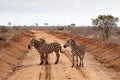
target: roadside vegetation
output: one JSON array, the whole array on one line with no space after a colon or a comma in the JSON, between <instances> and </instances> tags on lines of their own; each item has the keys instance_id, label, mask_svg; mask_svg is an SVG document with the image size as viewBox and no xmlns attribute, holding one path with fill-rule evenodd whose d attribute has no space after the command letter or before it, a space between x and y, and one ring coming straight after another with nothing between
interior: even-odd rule
<instances>
[{"instance_id":1,"label":"roadside vegetation","mask_svg":"<svg viewBox=\"0 0 120 80\"><path fill-rule=\"evenodd\" d=\"M23 27L15 26L17 27L13 26L14 27L10 26L0 26L0 40L4 41L18 35L23 32L23 31L27 28Z\"/></svg>"}]
</instances>

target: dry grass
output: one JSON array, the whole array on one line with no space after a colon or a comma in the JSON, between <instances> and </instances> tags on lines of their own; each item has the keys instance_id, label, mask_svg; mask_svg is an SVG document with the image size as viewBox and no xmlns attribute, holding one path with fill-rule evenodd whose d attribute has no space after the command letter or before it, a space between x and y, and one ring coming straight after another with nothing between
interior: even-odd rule
<instances>
[{"instance_id":1,"label":"dry grass","mask_svg":"<svg viewBox=\"0 0 120 80\"><path fill-rule=\"evenodd\" d=\"M11 29L8 27L4 26L0 26L0 33L5 33L9 31Z\"/></svg>"},{"instance_id":2,"label":"dry grass","mask_svg":"<svg viewBox=\"0 0 120 80\"><path fill-rule=\"evenodd\" d=\"M14 42L17 42L19 39L18 38L21 34L22 33L26 30L24 27L10 27L4 26L0 26L0 49L3 48L10 47L10 43L8 41L12 39L13 39Z\"/></svg>"},{"instance_id":3,"label":"dry grass","mask_svg":"<svg viewBox=\"0 0 120 80\"><path fill-rule=\"evenodd\" d=\"M20 34L25 30L27 30L23 27L18 27L20 26L15 27L1 26L0 27L0 37L2 38L9 39Z\"/></svg>"},{"instance_id":4,"label":"dry grass","mask_svg":"<svg viewBox=\"0 0 120 80\"><path fill-rule=\"evenodd\" d=\"M63 31L62 32L76 35L80 36L84 36L88 38L91 38L99 40L103 40L102 33L101 35L102 32L101 31L97 31L92 27L88 26L88 27L83 26L79 27L64 27L64 29L62 30L58 29L61 27L57 26L59 27L55 27L47 28L47 29L55 31L61 31L59 32ZM113 43L117 43L120 44L120 28L118 27L114 27L111 32L110 37L108 41Z\"/></svg>"},{"instance_id":5,"label":"dry grass","mask_svg":"<svg viewBox=\"0 0 120 80\"><path fill-rule=\"evenodd\" d=\"M101 33L103 32L99 31L97 31L93 28L95 27L89 26L84 26L74 27L60 26L48 26L50 27L46 26L48 27L42 26L38 26L40 27L29 27L29 29L42 30L49 30L61 32L66 33L73 34L79 36L83 36L87 38L95 39L99 40L103 40L102 34ZM120 27L114 27L111 32L110 37L108 41L113 43L117 43L120 44Z\"/></svg>"}]
</instances>

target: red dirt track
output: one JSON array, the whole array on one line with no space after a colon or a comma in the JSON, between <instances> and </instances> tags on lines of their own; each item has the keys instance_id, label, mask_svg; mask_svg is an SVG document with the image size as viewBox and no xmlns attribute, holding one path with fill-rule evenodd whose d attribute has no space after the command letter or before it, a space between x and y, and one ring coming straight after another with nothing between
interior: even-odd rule
<instances>
[{"instance_id":1,"label":"red dirt track","mask_svg":"<svg viewBox=\"0 0 120 80\"><path fill-rule=\"evenodd\" d=\"M91 39L74 35L66 34L66 33L50 31L46 30L29 30L25 31L19 35L5 42L0 42L0 80L119 80L120 78L120 72L119 74L120 68L120 45L115 44L107 42L95 40L96 39ZM53 42L58 42L63 46L65 42L65 40L69 37L73 39L78 43L84 43L86 46L87 50L86 52L84 61L85 65L84 67L78 68L76 66L73 68L70 67L72 63L70 48L64 49L65 48L61 49L66 52L64 53L60 53L60 59L59 63L55 65L54 63L56 58L55 54L53 53L48 56L48 59L49 65L39 65L40 61L40 59L39 54L35 48L29 49L27 49L27 44L28 46L29 42L33 36L34 33L34 39L44 38L48 43Z\"/></svg>"}]
</instances>

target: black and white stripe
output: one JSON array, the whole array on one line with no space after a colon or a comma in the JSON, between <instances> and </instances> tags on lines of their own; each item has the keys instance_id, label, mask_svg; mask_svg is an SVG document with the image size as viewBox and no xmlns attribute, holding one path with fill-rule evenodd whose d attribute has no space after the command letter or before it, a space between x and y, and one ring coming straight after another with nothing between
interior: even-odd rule
<instances>
[{"instance_id":1,"label":"black and white stripe","mask_svg":"<svg viewBox=\"0 0 120 80\"><path fill-rule=\"evenodd\" d=\"M57 42L53 42L48 44L47 42L46 44L46 41L44 39L40 38L39 41L34 39L31 40L29 46L27 47L31 48L29 47L34 46L40 54L41 59L41 63L39 64L43 64L45 59L45 64L48 64L47 58L49 53L55 52L56 54L57 59L56 59L55 63L56 65L59 61L59 57L60 55L59 54L59 50L62 54L63 52L60 50L62 49L61 45Z\"/></svg>"},{"instance_id":2,"label":"black and white stripe","mask_svg":"<svg viewBox=\"0 0 120 80\"><path fill-rule=\"evenodd\" d=\"M76 55L76 61L78 67L78 56L80 60L80 66L84 67L82 66L84 66L83 61L85 52L85 48L84 44L77 45L73 39L68 39L65 44L64 47L65 48L69 46L71 47L72 59L73 63L72 64L72 68L74 65L74 58Z\"/></svg>"}]
</instances>

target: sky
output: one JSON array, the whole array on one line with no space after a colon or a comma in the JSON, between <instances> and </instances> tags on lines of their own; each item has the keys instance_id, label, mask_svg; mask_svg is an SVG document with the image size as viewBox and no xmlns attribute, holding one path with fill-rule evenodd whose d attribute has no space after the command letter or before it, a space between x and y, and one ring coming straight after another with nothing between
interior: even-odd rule
<instances>
[{"instance_id":1,"label":"sky","mask_svg":"<svg viewBox=\"0 0 120 80\"><path fill-rule=\"evenodd\" d=\"M12 25L33 25L36 23L38 23L38 25L44 25L44 23L49 23L49 25L69 25L73 23L74 23L78 26L84 25L87 26L92 25L92 23L91 19L93 19L97 18L98 15L105 15L109 14L114 16L120 18L120 9L119 11L120 5L120 0L0 0L0 25L7 25L9 21L10 23L11 21ZM119 21L118 26L120 23Z\"/></svg>"}]
</instances>

